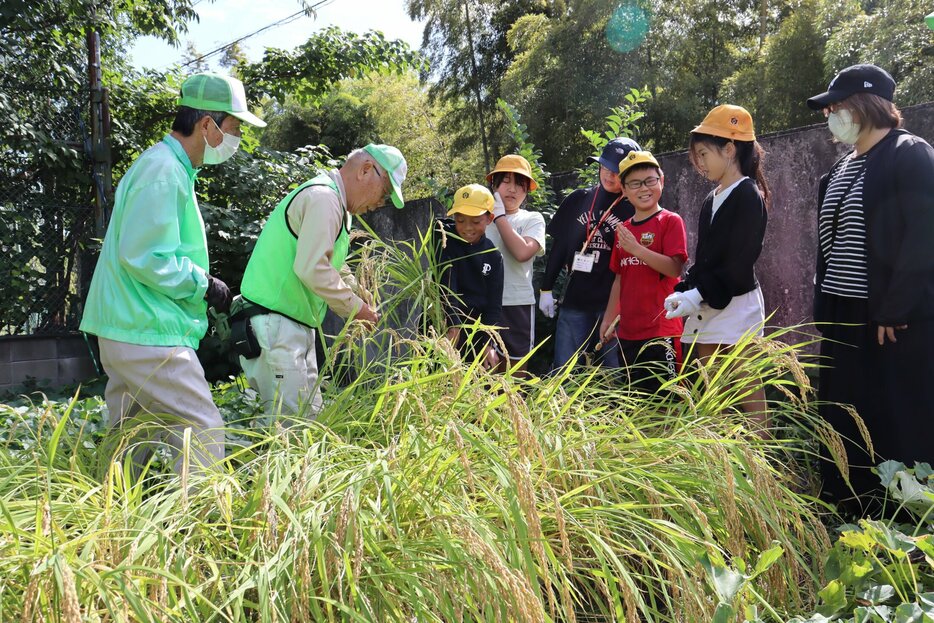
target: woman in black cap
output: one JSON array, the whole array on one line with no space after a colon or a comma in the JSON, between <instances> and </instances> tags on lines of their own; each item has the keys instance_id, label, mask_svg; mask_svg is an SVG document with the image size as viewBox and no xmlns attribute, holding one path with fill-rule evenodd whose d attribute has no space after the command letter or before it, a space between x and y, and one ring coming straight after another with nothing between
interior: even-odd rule
<instances>
[{"instance_id":1,"label":"woman in black cap","mask_svg":"<svg viewBox=\"0 0 934 623\"><path fill-rule=\"evenodd\" d=\"M852 487L858 497L854 500L837 467L822 461L826 496L857 511L872 499L869 494L881 484L866 468L890 458L912 466L915 461L931 462L934 457L934 234L934 150L926 141L900 128L903 119L893 101L895 82L886 71L873 65L863 64L846 68L833 79L827 91L807 100L813 110L823 110L835 140L854 147L820 181L818 228L819 237L814 316L824 336L818 394L820 415L845 437ZM853 417L837 403L854 405L872 437L871 447L864 443Z\"/></svg>"}]
</instances>

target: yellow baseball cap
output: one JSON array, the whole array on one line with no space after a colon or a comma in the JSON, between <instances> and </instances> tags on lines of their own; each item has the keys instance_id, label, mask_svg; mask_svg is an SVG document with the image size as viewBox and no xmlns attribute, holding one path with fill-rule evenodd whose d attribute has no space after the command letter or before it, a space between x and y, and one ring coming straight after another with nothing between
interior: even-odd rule
<instances>
[{"instance_id":1,"label":"yellow baseball cap","mask_svg":"<svg viewBox=\"0 0 934 623\"><path fill-rule=\"evenodd\" d=\"M470 184L460 188L455 192L453 206L447 213L448 216L458 213L474 217L493 212L495 200L492 194L485 186L478 184Z\"/></svg>"},{"instance_id":2,"label":"yellow baseball cap","mask_svg":"<svg viewBox=\"0 0 934 623\"><path fill-rule=\"evenodd\" d=\"M661 169L661 168L655 157L648 151L631 151L628 155L621 160L619 166L619 173L621 180L624 176L626 171L635 166L641 164L650 164Z\"/></svg>"},{"instance_id":3,"label":"yellow baseball cap","mask_svg":"<svg viewBox=\"0 0 934 623\"><path fill-rule=\"evenodd\" d=\"M492 182L493 175L497 173L504 173L509 172L521 175L530 180L529 192L533 191L537 189L538 185L533 177L530 164L525 158L519 155L513 154L504 156L498 160L495 167L486 177L488 182Z\"/></svg>"},{"instance_id":4,"label":"yellow baseball cap","mask_svg":"<svg viewBox=\"0 0 934 623\"><path fill-rule=\"evenodd\" d=\"M700 125L693 129L692 133L708 134L732 140L747 141L756 141L752 117L747 110L739 106L725 104L716 107L710 111Z\"/></svg>"}]
</instances>

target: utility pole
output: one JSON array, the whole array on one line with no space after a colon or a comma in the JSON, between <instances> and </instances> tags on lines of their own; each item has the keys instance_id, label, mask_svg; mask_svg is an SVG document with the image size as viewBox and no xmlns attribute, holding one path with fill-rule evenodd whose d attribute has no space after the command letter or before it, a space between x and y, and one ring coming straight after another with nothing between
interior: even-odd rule
<instances>
[{"instance_id":1,"label":"utility pole","mask_svg":"<svg viewBox=\"0 0 934 623\"><path fill-rule=\"evenodd\" d=\"M102 83L102 71L100 37L96 27L97 19L97 6L92 4L91 9L91 21L87 28L86 40L88 55L88 71L90 138L89 155L92 166L92 190L94 198L93 228L88 224L84 237L86 242L93 237L103 240L109 220L112 192L112 164L109 140L111 125L108 94ZM81 253L79 267L79 298L82 304L86 299L98 254L92 250L91 245L84 245L84 249Z\"/></svg>"},{"instance_id":2,"label":"utility pole","mask_svg":"<svg viewBox=\"0 0 934 623\"><path fill-rule=\"evenodd\" d=\"M95 215L96 235L102 238L105 233L110 214L109 206L112 193L112 166L109 142L110 130L110 117L108 92L102 87L101 66L100 35L92 25L87 34L88 62L88 75L90 98L91 155L93 171L92 179L95 203Z\"/></svg>"}]
</instances>

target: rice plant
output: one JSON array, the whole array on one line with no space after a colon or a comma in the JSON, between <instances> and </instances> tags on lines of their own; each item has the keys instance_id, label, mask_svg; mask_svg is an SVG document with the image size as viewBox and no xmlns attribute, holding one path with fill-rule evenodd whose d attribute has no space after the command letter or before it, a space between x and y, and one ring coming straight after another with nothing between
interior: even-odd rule
<instances>
[{"instance_id":1,"label":"rice plant","mask_svg":"<svg viewBox=\"0 0 934 623\"><path fill-rule=\"evenodd\" d=\"M414 328L363 336L348 327L328 355L354 362L354 377L324 386L325 408L313 423L276 420L264 427L227 410L232 435L223 469L184 481L156 470L138 474L120 459L121 437L98 431L100 400L45 401L26 408L0 407L0 419L10 431L0 446L0 621L222 621L279 621L710 621L720 602L703 561L750 562L781 545L782 557L761 574L745 598L774 620L812 607L823 581L819 564L830 545L817 505L799 486L794 464L805 458L812 441L786 432L813 429L808 382L794 347L765 339L724 365L693 369L652 397L630 391L600 371L574 373L570 367L551 377L526 380L486 373L477 361L464 361L446 338ZM372 242L357 278L388 295L381 301L384 317L406 305L408 320L429 313L438 300L425 272L425 240L406 247ZM776 421L795 425L776 429L768 440L751 431L739 408L750 375L787 396L774 404ZM219 401L237 403L233 385L219 391Z\"/></svg>"}]
</instances>

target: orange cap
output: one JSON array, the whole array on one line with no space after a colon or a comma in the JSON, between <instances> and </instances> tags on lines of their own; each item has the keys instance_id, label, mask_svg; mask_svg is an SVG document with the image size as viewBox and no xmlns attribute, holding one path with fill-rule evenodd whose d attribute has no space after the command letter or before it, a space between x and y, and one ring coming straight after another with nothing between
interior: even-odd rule
<instances>
[{"instance_id":1,"label":"orange cap","mask_svg":"<svg viewBox=\"0 0 934 623\"><path fill-rule=\"evenodd\" d=\"M725 104L716 107L709 112L700 125L694 128L691 132L711 135L733 140L746 141L756 141L751 114L747 110L739 106Z\"/></svg>"},{"instance_id":2,"label":"orange cap","mask_svg":"<svg viewBox=\"0 0 934 623\"><path fill-rule=\"evenodd\" d=\"M537 189L538 185L532 175L531 167L528 161L524 157L513 154L504 156L497 161L495 168L486 176L487 182L492 182L493 175L497 173L504 173L509 172L524 176L530 180L529 192L533 191Z\"/></svg>"}]
</instances>

